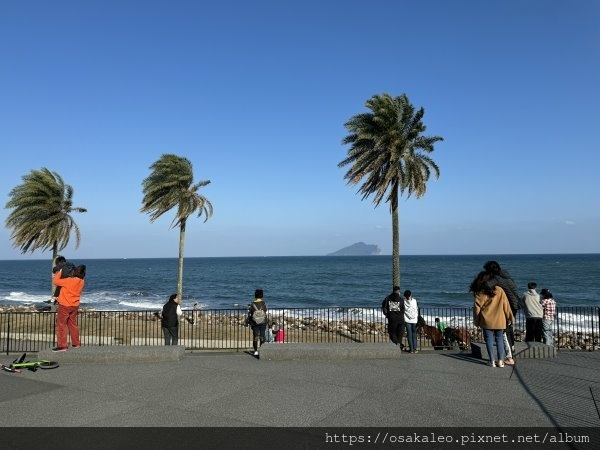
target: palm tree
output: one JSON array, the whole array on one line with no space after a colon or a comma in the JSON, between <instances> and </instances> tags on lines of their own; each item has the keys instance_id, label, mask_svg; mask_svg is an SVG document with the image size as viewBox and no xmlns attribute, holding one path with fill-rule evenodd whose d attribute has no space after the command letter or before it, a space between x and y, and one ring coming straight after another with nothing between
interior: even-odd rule
<instances>
[{"instance_id":1,"label":"palm tree","mask_svg":"<svg viewBox=\"0 0 600 450\"><path fill-rule=\"evenodd\" d=\"M438 136L422 136L427 127L423 124L424 109L415 110L405 94L394 98L388 94L374 95L365 103L370 112L355 115L349 119L345 126L350 133L342 141L343 145L350 144L347 157L337 167L351 166L344 176L349 185L356 185L366 176L366 180L359 189L363 200L370 195L374 195L373 202L377 208L382 200L389 202L392 217L393 277L393 286L400 286L398 199L406 191L408 199L413 193L418 199L426 193L426 184L432 172L439 179L439 168L429 155L434 149L434 143L444 139Z\"/></svg>"},{"instance_id":2,"label":"palm tree","mask_svg":"<svg viewBox=\"0 0 600 450\"><path fill-rule=\"evenodd\" d=\"M10 199L4 207L12 210L5 222L7 228L12 229L11 238L14 247L18 248L24 253L39 250L52 250L52 263L57 258L58 252L64 249L68 244L72 233L74 233L77 249L82 238L79 228L71 215L73 212L86 213L87 209L72 206L74 192L72 187L64 183L60 175L45 168L34 170L22 177L23 183L13 188L9 194Z\"/></svg>"},{"instance_id":3,"label":"palm tree","mask_svg":"<svg viewBox=\"0 0 600 450\"><path fill-rule=\"evenodd\" d=\"M211 181L203 181L193 184L193 172L191 162L186 158L171 154L163 154L150 168L152 173L142 181L144 197L141 212L150 214L150 221L153 222L172 208L177 207L177 213L172 222L171 228L178 226L180 231L179 240L179 248L177 294L179 299L183 301L183 261L186 224L189 216L198 211L198 217L205 216L204 223L212 216L213 208L208 199L197 193L200 188L208 185Z\"/></svg>"}]
</instances>

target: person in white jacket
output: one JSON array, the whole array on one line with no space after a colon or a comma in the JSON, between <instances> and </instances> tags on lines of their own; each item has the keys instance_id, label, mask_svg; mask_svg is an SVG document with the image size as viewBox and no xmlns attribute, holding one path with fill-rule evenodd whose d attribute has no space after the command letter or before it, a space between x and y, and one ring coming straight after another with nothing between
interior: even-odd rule
<instances>
[{"instance_id":1,"label":"person in white jacket","mask_svg":"<svg viewBox=\"0 0 600 450\"><path fill-rule=\"evenodd\" d=\"M540 296L536 290L538 284L534 282L528 282L528 290L523 295L521 300L526 316L526 331L525 342L542 342L543 330L543 309L540 300Z\"/></svg>"},{"instance_id":2,"label":"person in white jacket","mask_svg":"<svg viewBox=\"0 0 600 450\"><path fill-rule=\"evenodd\" d=\"M413 298L410 290L406 290L404 293L404 318L406 325L407 335L409 346L409 351L412 353L418 353L417 344L417 326L419 311L417 301Z\"/></svg>"}]
</instances>

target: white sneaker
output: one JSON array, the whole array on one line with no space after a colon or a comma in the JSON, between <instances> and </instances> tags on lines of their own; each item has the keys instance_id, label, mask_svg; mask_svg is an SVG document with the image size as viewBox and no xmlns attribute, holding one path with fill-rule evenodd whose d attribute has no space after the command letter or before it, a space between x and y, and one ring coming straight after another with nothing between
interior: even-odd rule
<instances>
[{"instance_id":1,"label":"white sneaker","mask_svg":"<svg viewBox=\"0 0 600 450\"><path fill-rule=\"evenodd\" d=\"M260 355L259 354L259 352L258 351L254 351L253 355L256 356Z\"/></svg>"}]
</instances>

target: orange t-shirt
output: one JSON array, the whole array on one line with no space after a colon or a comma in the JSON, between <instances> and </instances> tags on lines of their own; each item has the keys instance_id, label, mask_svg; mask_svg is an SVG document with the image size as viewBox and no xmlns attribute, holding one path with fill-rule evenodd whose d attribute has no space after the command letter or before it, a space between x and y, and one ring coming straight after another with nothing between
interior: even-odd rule
<instances>
[{"instance_id":1,"label":"orange t-shirt","mask_svg":"<svg viewBox=\"0 0 600 450\"><path fill-rule=\"evenodd\" d=\"M54 285L62 287L59 293L58 300L59 305L67 306L70 307L79 306L81 296L85 283L83 279L76 277L61 278L61 271L58 271L54 276L53 281Z\"/></svg>"}]
</instances>

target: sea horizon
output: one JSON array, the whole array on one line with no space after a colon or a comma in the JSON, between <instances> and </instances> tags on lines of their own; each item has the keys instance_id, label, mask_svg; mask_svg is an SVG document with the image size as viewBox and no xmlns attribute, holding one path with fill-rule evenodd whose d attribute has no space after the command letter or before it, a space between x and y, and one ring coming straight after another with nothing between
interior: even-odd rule
<instances>
[{"instance_id":1,"label":"sea horizon","mask_svg":"<svg viewBox=\"0 0 600 450\"><path fill-rule=\"evenodd\" d=\"M559 256L596 255L600 255L600 252L543 252L541 253L460 253L456 254L452 253L445 253L435 254L431 253L423 254L400 254L399 257L470 257L479 256L492 258L497 257L528 256L550 256L554 255ZM320 254L318 255L252 255L242 256L238 255L234 256L188 256L184 255L184 259L211 258L301 258L305 257L312 258L318 257L337 258L360 257L391 257L393 254L363 255L326 255ZM159 256L155 257L151 256L137 257L76 257L72 256L67 259L80 260L142 260L165 259L178 259L178 256ZM52 258L31 258L25 257L21 258L6 259L0 258L0 261L48 261ZM68 256L68 253L58 252L59 255Z\"/></svg>"},{"instance_id":2,"label":"sea horizon","mask_svg":"<svg viewBox=\"0 0 600 450\"><path fill-rule=\"evenodd\" d=\"M378 307L392 288L392 255L346 256L290 256L184 257L182 306L188 308L197 303L202 308L242 308L252 301L254 290L261 287L265 292L265 299L272 307L295 308ZM529 281L537 281L539 288L548 288L553 292L559 306L598 306L600 302L600 254L547 253L539 254L400 255L400 284L402 289L410 289L421 307L471 307L473 299L468 286L487 260L497 260L513 277L520 293L526 292ZM82 307L104 310L156 310L161 308L170 294L177 291L178 257L157 258L68 258L74 263L87 265L86 285L82 298ZM51 280L50 259L22 259L18 260L0 260L0 305L42 305L50 298Z\"/></svg>"}]
</instances>

